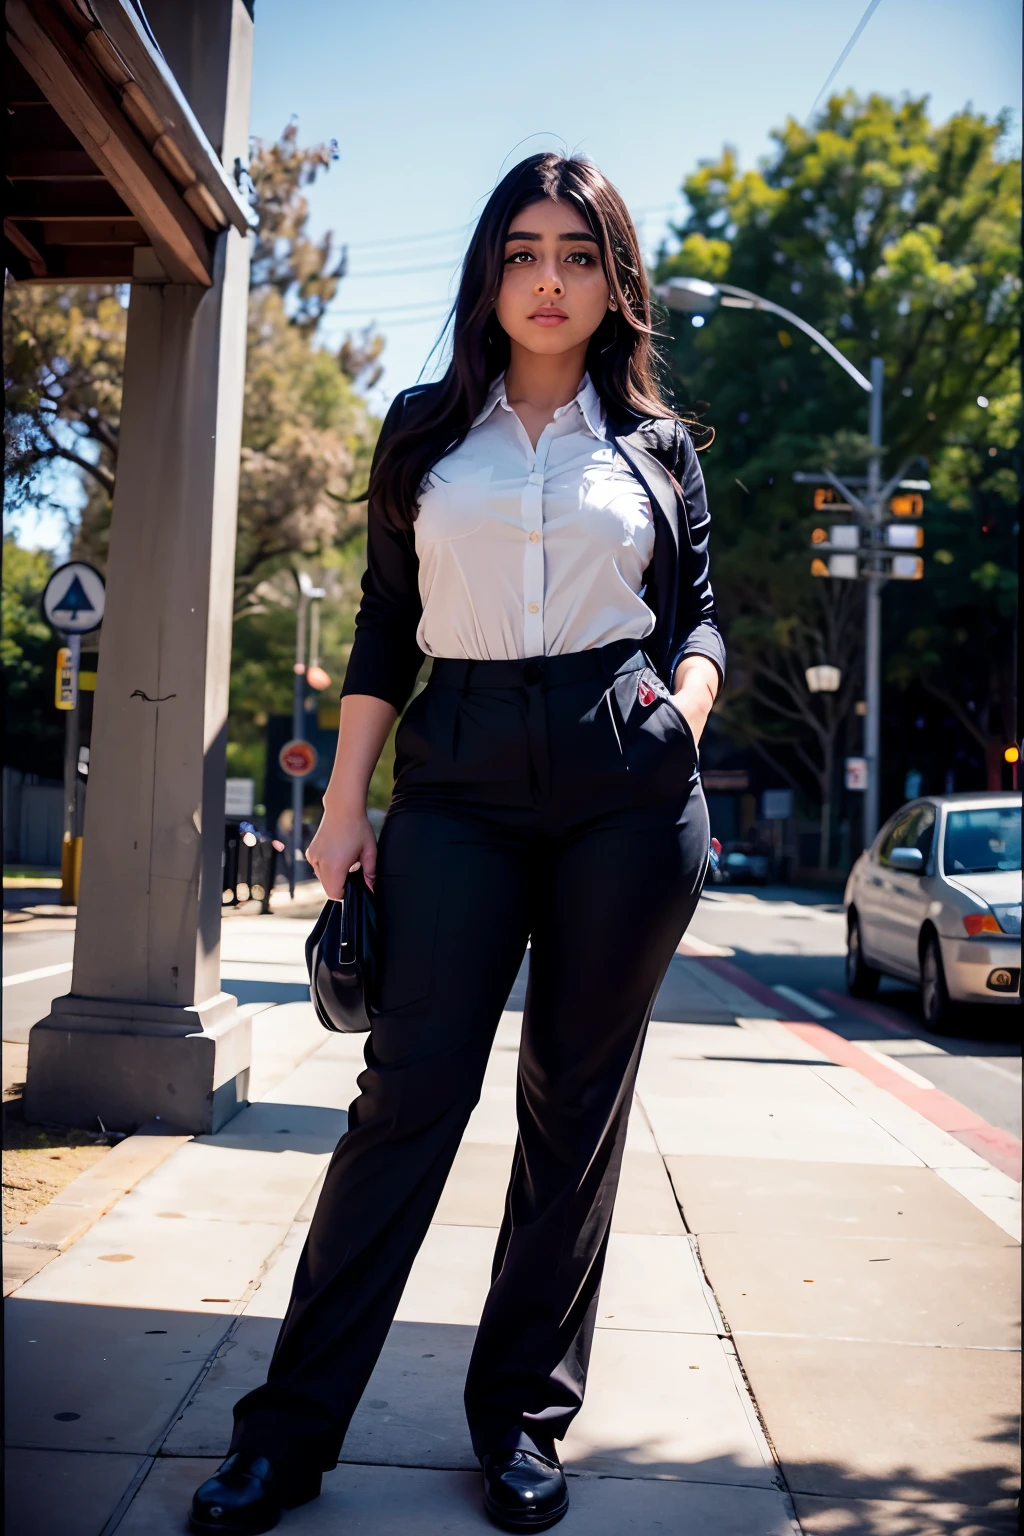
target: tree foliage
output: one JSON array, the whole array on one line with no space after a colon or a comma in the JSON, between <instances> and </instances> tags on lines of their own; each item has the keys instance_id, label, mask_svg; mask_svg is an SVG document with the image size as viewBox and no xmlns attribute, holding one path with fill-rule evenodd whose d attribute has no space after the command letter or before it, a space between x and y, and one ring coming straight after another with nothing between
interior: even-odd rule
<instances>
[{"instance_id":1,"label":"tree foliage","mask_svg":"<svg viewBox=\"0 0 1024 1536\"><path fill-rule=\"evenodd\" d=\"M15 283L8 277L4 299L3 342L5 376L5 499L8 509L18 510L28 498L37 496L41 469L64 461L83 473L108 504L114 486L127 318L124 290Z\"/></svg>"},{"instance_id":2,"label":"tree foliage","mask_svg":"<svg viewBox=\"0 0 1024 1536\"><path fill-rule=\"evenodd\" d=\"M928 535L924 592L890 584L884 596L889 631L900 613L912 614L928 642L898 646L889 681L899 688L937 687L951 644L943 603L993 615L985 583L1003 593L1004 618L986 637L972 620L956 627L971 657L959 680L945 669L946 711L968 675L976 699L956 695L958 718L969 714L993 740L1014 728L997 672L1008 649L1012 578L1006 560L1018 493L1017 451L1020 164L1006 154L1007 122L964 111L937 125L929 120L926 101L835 96L811 129L791 119L774 136L774 152L755 170L743 171L730 148L685 179L689 214L660 256L656 274L725 280L802 314L865 373L872 355L885 359L884 453L888 472L919 455L930 461L933 488L928 510L945 507L944 557ZM768 314L724 309L701 327L670 315L667 353L678 399L703 402L719 436L703 461L716 514L716 584L729 634L732 667L722 719L734 736L767 755L783 776L829 801L835 752L858 746L851 706L860 689L863 610L859 586L810 578L809 536L815 521L807 487L793 485L793 471L826 468L863 475L867 452L867 399L821 350ZM837 699L807 694L803 668L821 660L841 666L845 686ZM971 541L979 525L993 535L986 560ZM890 802L902 789L894 774L885 793Z\"/></svg>"},{"instance_id":3,"label":"tree foliage","mask_svg":"<svg viewBox=\"0 0 1024 1536\"><path fill-rule=\"evenodd\" d=\"M56 658L59 641L42 616L38 600L54 567L49 553L21 548L12 537L5 536L3 544L2 588L2 623L0 627L0 662L3 674L5 713L4 764L55 779L62 774L64 730L64 717L52 707Z\"/></svg>"},{"instance_id":4,"label":"tree foliage","mask_svg":"<svg viewBox=\"0 0 1024 1536\"><path fill-rule=\"evenodd\" d=\"M317 345L317 327L345 272L344 252L336 253L330 233L317 242L308 236L309 207L305 191L334 158L332 146L301 147L294 120L274 144L254 143L250 170L261 217L252 259L236 578L237 609L245 610L259 581L296 556L314 557L357 534L364 525L364 509L348 500L355 486L364 483L377 428L354 384L371 380L382 342L371 334L347 339L337 355ZM105 567L118 444L128 300L128 289L41 286L8 282L5 295L4 340L7 419L7 506L16 509L39 491L41 469L62 460L82 474L87 499L74 528L73 553Z\"/></svg>"}]
</instances>

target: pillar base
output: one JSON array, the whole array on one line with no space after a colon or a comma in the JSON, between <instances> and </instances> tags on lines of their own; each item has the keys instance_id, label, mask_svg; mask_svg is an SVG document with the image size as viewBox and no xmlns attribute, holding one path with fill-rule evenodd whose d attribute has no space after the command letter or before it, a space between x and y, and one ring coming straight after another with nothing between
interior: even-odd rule
<instances>
[{"instance_id":1,"label":"pillar base","mask_svg":"<svg viewBox=\"0 0 1024 1536\"><path fill-rule=\"evenodd\" d=\"M155 1116L192 1135L215 1133L246 1104L251 1054L251 1022L249 1016L239 1017L236 997L222 992L202 1005L188 1007L66 996L56 999L51 1013L32 1028L23 1108L27 1122L94 1127L99 1119L107 1130L132 1131Z\"/></svg>"}]
</instances>

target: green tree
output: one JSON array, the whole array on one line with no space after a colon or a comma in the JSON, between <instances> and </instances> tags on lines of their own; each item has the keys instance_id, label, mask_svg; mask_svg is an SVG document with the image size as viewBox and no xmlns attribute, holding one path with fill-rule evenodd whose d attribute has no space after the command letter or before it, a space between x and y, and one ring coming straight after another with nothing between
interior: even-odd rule
<instances>
[{"instance_id":1,"label":"green tree","mask_svg":"<svg viewBox=\"0 0 1024 1536\"><path fill-rule=\"evenodd\" d=\"M849 96L834 97L812 128L790 120L773 135L774 151L756 170L742 171L732 150L699 167L682 185L690 212L657 262L657 278L683 275L726 280L802 313L864 372L874 354L885 359L885 457L890 470L918 454L930 460L935 493L957 517L965 540L984 500L995 523L1009 531L1015 515L1017 473L1010 452L1017 416L1020 166L1007 152L1008 121L963 111L940 125L929 121L926 101ZM732 663L722 717L725 729L769 759L789 781L812 789L827 821L837 752L852 743L850 707L858 691L863 608L855 585L809 578L809 536L814 523L806 488L793 486L792 472L823 467L862 474L867 452L865 396L820 350L770 316L724 309L702 328L670 315L667 355L680 401L703 401L719 436L703 460L716 515L716 584L729 637ZM985 709L958 704L1001 738L1011 726L984 647L972 646L972 666L984 677ZM996 559L997 574L971 576L956 555L959 603L984 608L986 580L1009 594L1010 571ZM904 653L892 679L902 687L938 675L933 647ZM845 683L838 697L808 695L804 667L820 660L841 666ZM905 589L888 588L886 608L908 605ZM928 581L933 578L935 551L927 550ZM1005 622L996 647L1009 648Z\"/></svg>"},{"instance_id":2,"label":"green tree","mask_svg":"<svg viewBox=\"0 0 1024 1536\"><path fill-rule=\"evenodd\" d=\"M41 615L40 598L54 565L49 553L22 549L10 535L3 540L2 596L2 621L0 625L0 662L3 672L5 700L5 765L57 779L63 771L64 718L53 705L56 657L59 641Z\"/></svg>"},{"instance_id":3,"label":"green tree","mask_svg":"<svg viewBox=\"0 0 1024 1536\"><path fill-rule=\"evenodd\" d=\"M354 381L371 379L382 342L371 334L347 339L337 354L318 346L318 325L345 272L344 252L336 253L330 233L315 242L308 235L309 208L305 190L334 158L332 146L302 147L294 120L274 144L255 143L250 167L260 216L252 263L236 578L237 607L245 609L259 580L296 555L314 556L357 535L365 524L364 509L348 500L355 485L364 483L377 428ZM88 498L74 529L73 554L105 566L117 455L127 315L128 289L41 286L8 281L5 292L4 340L7 422L7 507L15 510L38 492L41 470L63 460L81 473Z\"/></svg>"},{"instance_id":4,"label":"green tree","mask_svg":"<svg viewBox=\"0 0 1024 1536\"><path fill-rule=\"evenodd\" d=\"M262 780L265 718L291 707L296 565L323 570L330 597L324 605L324 660L336 678L343 673L358 591L366 506L349 498L365 484L378 427L359 391L377 382L383 339L370 329L348 337L335 353L318 344L318 327L344 275L345 259L329 234L315 241L309 237L308 188L335 158L332 146L303 147L293 120L274 144L255 142L250 169L260 218L252 259L236 563L236 621L231 698L229 771ZM4 335L7 412L7 505L15 511L31 497L38 505L42 473L62 460L80 473L87 497L73 529L72 553L105 569L117 456L128 290L45 287L8 282L5 295ZM31 683L33 718L50 709L52 664ZM28 695L17 694L18 730Z\"/></svg>"}]
</instances>

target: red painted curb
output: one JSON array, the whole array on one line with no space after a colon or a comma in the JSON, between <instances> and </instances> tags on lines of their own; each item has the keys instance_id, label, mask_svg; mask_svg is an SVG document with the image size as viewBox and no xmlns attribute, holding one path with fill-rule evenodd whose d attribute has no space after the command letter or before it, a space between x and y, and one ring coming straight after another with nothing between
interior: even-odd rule
<instances>
[{"instance_id":1,"label":"red painted curb","mask_svg":"<svg viewBox=\"0 0 1024 1536\"><path fill-rule=\"evenodd\" d=\"M856 1045L819 1024L782 1021L785 1027L813 1045L838 1064L849 1066L916 1111L939 1128L954 1136L1019 1183L1022 1176L1022 1144L1010 1134L992 1126L976 1113L937 1089L920 1088L886 1067Z\"/></svg>"},{"instance_id":2,"label":"red painted curb","mask_svg":"<svg viewBox=\"0 0 1024 1536\"><path fill-rule=\"evenodd\" d=\"M994 1127L973 1111L939 1090L920 1088L826 1026L806 1016L802 1019L778 1019L779 1023L808 1042L837 1064L848 1066L919 1113L922 1117L954 1137L1018 1183L1022 1178L1022 1143L1010 1134ZM770 1006L776 1014L782 998L729 961L707 957L700 961L762 1005ZM834 1004L856 1012L895 1033L908 1035L912 1032L890 1020L869 1005L822 990L821 996Z\"/></svg>"},{"instance_id":3,"label":"red painted curb","mask_svg":"<svg viewBox=\"0 0 1024 1536\"><path fill-rule=\"evenodd\" d=\"M848 995L835 993L823 988L819 990L820 997L836 1009L856 1013L869 1022L876 1024L895 1034L913 1038L915 1033L909 1026L895 1020L881 1009L864 1000L853 998Z\"/></svg>"}]
</instances>

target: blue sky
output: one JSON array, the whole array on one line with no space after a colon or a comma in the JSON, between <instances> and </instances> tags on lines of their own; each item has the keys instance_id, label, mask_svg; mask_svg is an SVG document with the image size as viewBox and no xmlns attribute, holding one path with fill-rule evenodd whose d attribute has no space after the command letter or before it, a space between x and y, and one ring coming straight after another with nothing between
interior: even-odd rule
<instances>
[{"instance_id":1,"label":"blue sky","mask_svg":"<svg viewBox=\"0 0 1024 1536\"><path fill-rule=\"evenodd\" d=\"M333 0L257 0L252 132L269 139L296 113L303 141L338 140L339 159L311 195L316 229L330 228L350 248L350 266L323 334L330 341L375 317L387 339L385 372L375 405L415 380L437 334L470 223L503 170L534 149L567 147L587 154L619 185L651 251L676 211L682 175L729 142L748 165L768 150L770 129L791 114L803 120L867 7L863 0L630 0L519 0L515 5L476 0L380 0L358 6ZM1009 106L1020 129L1021 22L1019 0L881 0L831 89L928 94L940 118L969 103L990 115Z\"/></svg>"},{"instance_id":2,"label":"blue sky","mask_svg":"<svg viewBox=\"0 0 1024 1536\"><path fill-rule=\"evenodd\" d=\"M385 374L372 399L378 409L420 374L451 296L467 228L503 170L537 148L570 148L593 158L623 191L650 253L681 208L677 187L693 165L731 143L747 165L769 150L769 131L791 114L803 120L867 7L863 0L655 0L517 0L516 4L479 0L256 0L256 48L251 122L254 135L272 140L295 114L303 142L338 140L338 160L311 193L314 233L329 229L350 248L350 268L323 331L330 343L375 317L386 337ZM881 0L831 89L928 94L939 118L969 103L990 115L1010 107L1019 133L1021 32L1020 0ZM24 541L61 549L67 541L62 517L22 518ZM60 476L60 494L75 505L75 480Z\"/></svg>"}]
</instances>

